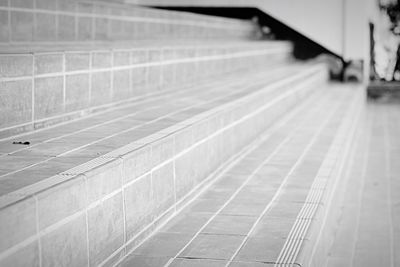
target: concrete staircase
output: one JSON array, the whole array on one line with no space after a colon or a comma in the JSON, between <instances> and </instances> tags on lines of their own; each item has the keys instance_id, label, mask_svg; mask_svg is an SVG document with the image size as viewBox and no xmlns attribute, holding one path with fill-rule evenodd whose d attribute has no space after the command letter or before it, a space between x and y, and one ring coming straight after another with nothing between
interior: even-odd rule
<instances>
[{"instance_id":1,"label":"concrete staircase","mask_svg":"<svg viewBox=\"0 0 400 267\"><path fill-rule=\"evenodd\" d=\"M69 1L3 1L0 5L1 23L0 50L0 266L190 266L215 264L219 266L255 266L273 264L301 264L310 260L314 248L312 244L325 217L324 205L338 176L336 172L342 168L363 98L361 90L327 83L326 65L314 62L297 62L290 58L291 45L286 42L253 40L257 27L250 22L142 8L116 3ZM288 226L279 235L262 223ZM245 226L239 233L228 227L236 224L241 217ZM209 248L210 254L190 248L199 243Z\"/></svg>"}]
</instances>

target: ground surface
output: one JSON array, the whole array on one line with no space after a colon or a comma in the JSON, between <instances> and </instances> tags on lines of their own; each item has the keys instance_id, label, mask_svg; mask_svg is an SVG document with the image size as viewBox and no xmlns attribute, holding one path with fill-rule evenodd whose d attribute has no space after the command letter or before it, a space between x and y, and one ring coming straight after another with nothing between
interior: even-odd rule
<instances>
[{"instance_id":1,"label":"ground surface","mask_svg":"<svg viewBox=\"0 0 400 267\"><path fill-rule=\"evenodd\" d=\"M371 101L366 104L366 111L361 126L362 133L356 145L356 151L347 184L344 189L344 202L335 241L331 249L327 266L331 267L342 266L361 266L365 267L374 266L400 266L400 138L400 99L393 99L388 96L376 101Z\"/></svg>"},{"instance_id":2,"label":"ground surface","mask_svg":"<svg viewBox=\"0 0 400 267\"><path fill-rule=\"evenodd\" d=\"M348 105L349 91L338 88L325 93L324 97L316 96L297 111L296 114L267 133L256 147L252 149L237 162L215 183L186 208L174 219L160 229L155 235L139 246L122 262L121 266L243 266L249 267L274 266L276 262L284 262L285 247L290 244L291 234L305 204L313 181L325 157L329 154L328 149L335 135L339 119ZM366 101L358 126L358 134L349 160L350 166L343 184L339 213L338 221L334 223L334 241L329 250L329 256L326 260L326 266L400 266L400 206L400 101L392 99L381 99L377 101ZM300 246L308 240L297 240ZM297 254L291 258L289 262L295 262ZM299 218L306 221L310 218Z\"/></svg>"}]
</instances>

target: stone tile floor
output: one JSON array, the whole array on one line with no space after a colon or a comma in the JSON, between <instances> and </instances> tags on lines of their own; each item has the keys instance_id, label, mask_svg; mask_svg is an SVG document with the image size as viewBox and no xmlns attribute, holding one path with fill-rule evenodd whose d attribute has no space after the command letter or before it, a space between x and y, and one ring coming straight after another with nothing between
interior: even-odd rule
<instances>
[{"instance_id":1,"label":"stone tile floor","mask_svg":"<svg viewBox=\"0 0 400 267\"><path fill-rule=\"evenodd\" d=\"M343 189L343 203L340 207L341 215L337 225L334 241L330 249L326 266L330 267L349 266L359 267L387 266L389 267L400 266L400 125L400 98L383 98L377 101L372 101L366 105L366 112L362 119L361 133L356 146L356 152L351 160L352 166Z\"/></svg>"},{"instance_id":2,"label":"stone tile floor","mask_svg":"<svg viewBox=\"0 0 400 267\"><path fill-rule=\"evenodd\" d=\"M247 95L255 90L261 90L265 85L281 79L286 76L288 72L297 73L306 67L294 64L289 65L285 64L267 73L263 72L246 73L246 79L242 79L240 75L228 75L223 79L196 84L195 90L191 87L141 99L132 104L64 124L31 133L4 139L0 139L0 196L2 196L38 182L101 156L134 141L150 135L184 120L240 98ZM12 141L21 141L19 140L30 141L30 146L15 145ZM271 98L280 92L271 91ZM249 79L254 82L248 84Z\"/></svg>"},{"instance_id":3,"label":"stone tile floor","mask_svg":"<svg viewBox=\"0 0 400 267\"><path fill-rule=\"evenodd\" d=\"M291 231L306 200L315 177L335 137L343 118L351 105L354 92L340 86L327 91L304 104L299 111L263 136L255 148L247 152L236 162L223 172L219 178L190 203L182 209L178 215L158 229L156 233L133 250L119 265L147 267L154 266L243 266L274 266L289 241ZM299 266L293 262L283 263L283 266ZM300 244L305 240L294 240Z\"/></svg>"}]
</instances>

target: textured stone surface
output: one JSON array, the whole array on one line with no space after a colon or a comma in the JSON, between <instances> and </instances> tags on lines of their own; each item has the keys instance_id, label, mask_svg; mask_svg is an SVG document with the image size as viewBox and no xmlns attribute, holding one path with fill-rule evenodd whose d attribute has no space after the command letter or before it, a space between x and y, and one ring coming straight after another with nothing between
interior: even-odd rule
<instances>
[{"instance_id":1,"label":"textured stone surface","mask_svg":"<svg viewBox=\"0 0 400 267\"><path fill-rule=\"evenodd\" d=\"M41 9L52 10L56 10L57 4L58 3L54 1L50 0L36 0L36 8ZM58 1L58 2L62 2L63 1Z\"/></svg>"},{"instance_id":2,"label":"textured stone surface","mask_svg":"<svg viewBox=\"0 0 400 267\"><path fill-rule=\"evenodd\" d=\"M1 128L10 126L18 124L30 122L32 118L32 80L20 80L22 81L0 82L0 126Z\"/></svg>"},{"instance_id":3,"label":"textured stone surface","mask_svg":"<svg viewBox=\"0 0 400 267\"><path fill-rule=\"evenodd\" d=\"M64 111L64 99L63 76L48 78L39 78L35 79L35 87L34 100L35 98L34 109L35 119L41 119L53 116L60 114Z\"/></svg>"},{"instance_id":4,"label":"textured stone surface","mask_svg":"<svg viewBox=\"0 0 400 267\"><path fill-rule=\"evenodd\" d=\"M39 245L38 240L34 240L33 242L29 244L8 256L7 256L1 260L0 261L0 265L3 266L24 267L27 266L37 267L40 267L39 250Z\"/></svg>"},{"instance_id":5,"label":"textured stone surface","mask_svg":"<svg viewBox=\"0 0 400 267\"><path fill-rule=\"evenodd\" d=\"M132 95L130 85L130 74L129 70L117 70L119 71L114 71L113 78L114 76L113 85L113 100L119 100L126 99L133 96Z\"/></svg>"},{"instance_id":6,"label":"textured stone surface","mask_svg":"<svg viewBox=\"0 0 400 267\"><path fill-rule=\"evenodd\" d=\"M36 234L36 210L35 201L31 198L7 207L0 210L0 233L2 237L0 240L0 251L3 251Z\"/></svg>"},{"instance_id":7,"label":"textured stone surface","mask_svg":"<svg viewBox=\"0 0 400 267\"><path fill-rule=\"evenodd\" d=\"M103 261L124 243L123 206L122 193L119 193L114 196L106 200L101 202L95 207L88 211L89 235L89 244L90 266L96 266Z\"/></svg>"},{"instance_id":8,"label":"textured stone surface","mask_svg":"<svg viewBox=\"0 0 400 267\"><path fill-rule=\"evenodd\" d=\"M139 177L151 169L151 164L150 160L151 156L151 147L146 146L124 156L123 157L123 175L124 183L130 182Z\"/></svg>"},{"instance_id":9,"label":"textured stone surface","mask_svg":"<svg viewBox=\"0 0 400 267\"><path fill-rule=\"evenodd\" d=\"M66 88L65 111L73 111L81 109L88 107L89 103L89 74L76 74L74 75L68 75L66 78Z\"/></svg>"},{"instance_id":10,"label":"textured stone surface","mask_svg":"<svg viewBox=\"0 0 400 267\"><path fill-rule=\"evenodd\" d=\"M125 217L126 223L126 230L127 240L129 240L137 234L147 225L154 219L153 210L152 197L151 182L151 178L150 174L145 176L131 185L128 186L124 191L125 201L124 199L126 216Z\"/></svg>"},{"instance_id":11,"label":"textured stone surface","mask_svg":"<svg viewBox=\"0 0 400 267\"><path fill-rule=\"evenodd\" d=\"M61 41L70 41L75 40L76 36L75 29L75 20L76 20L74 16L64 15L59 15L58 18L58 39Z\"/></svg>"},{"instance_id":12,"label":"textured stone surface","mask_svg":"<svg viewBox=\"0 0 400 267\"><path fill-rule=\"evenodd\" d=\"M73 52L69 53L66 53L66 71L86 70L89 69L90 56L89 53L81 52Z\"/></svg>"},{"instance_id":13,"label":"textured stone surface","mask_svg":"<svg viewBox=\"0 0 400 267\"><path fill-rule=\"evenodd\" d=\"M86 17L78 17L78 40L81 41L85 41L92 40L92 18Z\"/></svg>"},{"instance_id":14,"label":"textured stone surface","mask_svg":"<svg viewBox=\"0 0 400 267\"><path fill-rule=\"evenodd\" d=\"M33 40L34 18L33 13L28 13L16 11L12 11L11 13L10 11L11 17L11 40L14 41L23 41L27 42ZM26 1L29 2L31 1Z\"/></svg>"},{"instance_id":15,"label":"textured stone surface","mask_svg":"<svg viewBox=\"0 0 400 267\"><path fill-rule=\"evenodd\" d=\"M41 240L42 248L42 262L43 266L68 266L75 265L80 266L87 265L88 260L87 257L87 242L86 219L85 213L66 223L54 231L47 234Z\"/></svg>"},{"instance_id":16,"label":"textured stone surface","mask_svg":"<svg viewBox=\"0 0 400 267\"><path fill-rule=\"evenodd\" d=\"M5 78L16 77L31 76L33 72L32 65L33 67L33 57L30 55L0 55L0 78L7 77Z\"/></svg>"},{"instance_id":17,"label":"textured stone surface","mask_svg":"<svg viewBox=\"0 0 400 267\"><path fill-rule=\"evenodd\" d=\"M90 203L96 201L117 190L121 188L122 182L122 175L121 164L117 163L116 165L114 162L113 166L103 167L103 169L99 170L94 174L89 174L87 178L88 190L88 202Z\"/></svg>"},{"instance_id":18,"label":"textured stone surface","mask_svg":"<svg viewBox=\"0 0 400 267\"><path fill-rule=\"evenodd\" d=\"M152 174L152 197L153 197L152 201L154 205L154 211L156 216L160 215L168 209L175 201L174 176L173 163L169 163L164 166L153 171Z\"/></svg>"},{"instance_id":19,"label":"textured stone surface","mask_svg":"<svg viewBox=\"0 0 400 267\"><path fill-rule=\"evenodd\" d=\"M56 17L55 15L47 14L41 14L39 13L35 15L36 17L36 25L34 38L38 41L55 41L57 36L56 29Z\"/></svg>"},{"instance_id":20,"label":"textured stone surface","mask_svg":"<svg viewBox=\"0 0 400 267\"><path fill-rule=\"evenodd\" d=\"M39 54L35 55L35 74L42 74L53 73L62 72L63 70L63 55L60 53L56 53L52 54Z\"/></svg>"},{"instance_id":21,"label":"textured stone surface","mask_svg":"<svg viewBox=\"0 0 400 267\"><path fill-rule=\"evenodd\" d=\"M9 15L7 11L1 10L0 11L0 42L5 42L9 41L9 30L8 19Z\"/></svg>"},{"instance_id":22,"label":"textured stone surface","mask_svg":"<svg viewBox=\"0 0 400 267\"><path fill-rule=\"evenodd\" d=\"M107 71L103 72L92 73L91 77L92 81L91 88L91 97L90 101L92 107L96 105L109 103L111 100L111 72Z\"/></svg>"},{"instance_id":23,"label":"textured stone surface","mask_svg":"<svg viewBox=\"0 0 400 267\"><path fill-rule=\"evenodd\" d=\"M99 69L103 68L107 68L111 67L111 52L106 51L104 52L93 52L92 55L92 68L95 69L99 68Z\"/></svg>"},{"instance_id":24,"label":"textured stone surface","mask_svg":"<svg viewBox=\"0 0 400 267\"><path fill-rule=\"evenodd\" d=\"M210 259L219 259L223 260L226 259L230 259L233 255L237 248L241 243L244 238L242 236L226 235L213 235L209 234L205 235L201 234L196 237L196 239L178 256L183 257L193 258Z\"/></svg>"},{"instance_id":25,"label":"textured stone surface","mask_svg":"<svg viewBox=\"0 0 400 267\"><path fill-rule=\"evenodd\" d=\"M83 210L86 205L86 197L87 199L85 184L83 177L82 176L55 187L41 193L37 196L38 200L38 214L40 219L39 222L39 229L43 229L61 220L78 212Z\"/></svg>"}]
</instances>

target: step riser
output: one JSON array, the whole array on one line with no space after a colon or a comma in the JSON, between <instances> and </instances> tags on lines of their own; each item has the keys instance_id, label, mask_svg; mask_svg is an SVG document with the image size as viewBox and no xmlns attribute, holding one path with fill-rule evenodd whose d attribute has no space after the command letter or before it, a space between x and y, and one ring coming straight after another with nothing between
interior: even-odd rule
<instances>
[{"instance_id":1,"label":"step riser","mask_svg":"<svg viewBox=\"0 0 400 267\"><path fill-rule=\"evenodd\" d=\"M288 110L305 98L322 83L327 79L326 71L322 66L314 69L314 75L309 72L286 83L282 83L273 90L289 90L285 96L272 102L268 93L264 91L250 96L223 107L219 111L202 115L187 122L185 128L165 130L159 135L166 135L162 139L133 152L129 146L113 152L99 160L104 162L100 167L88 169L80 167L58 176L59 180L70 179L47 190L2 209L0 218L8 218L5 222L1 221L1 234L4 238L0 243L0 263L15 262L32 259L31 263L41 258L42 263L75 266L86 265L89 260L91 266L103 263L110 265L145 238L177 208L184 204L208 176L224 162L230 158ZM308 85L296 87L303 82ZM85 173L74 177L74 173ZM24 257L19 256L24 252Z\"/></svg>"},{"instance_id":2,"label":"step riser","mask_svg":"<svg viewBox=\"0 0 400 267\"><path fill-rule=\"evenodd\" d=\"M175 12L135 7L128 5L115 5L104 3L94 3L71 0L45 1L34 0L11 1L0 7L0 44L63 42L79 42L98 41L133 40L168 38L228 39L248 39L254 36L256 26L248 21L237 21L190 14L181 12Z\"/></svg>"},{"instance_id":3,"label":"step riser","mask_svg":"<svg viewBox=\"0 0 400 267\"><path fill-rule=\"evenodd\" d=\"M0 98L5 100L0 115L0 138L31 130L42 128L56 123L83 116L94 111L121 104L132 99L162 92L199 80L240 70L260 68L282 62L289 57L289 46L278 49L264 48L256 45L254 46L220 48L200 48L196 47L176 48L160 48L136 50L113 50L84 52L42 53L12 55L0 55Z\"/></svg>"}]
</instances>

